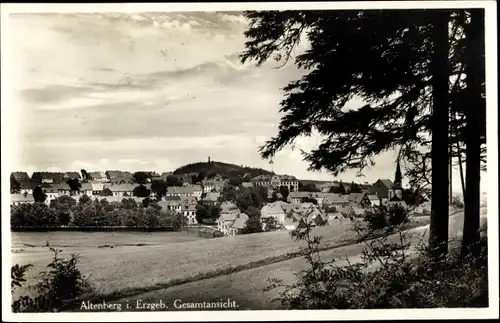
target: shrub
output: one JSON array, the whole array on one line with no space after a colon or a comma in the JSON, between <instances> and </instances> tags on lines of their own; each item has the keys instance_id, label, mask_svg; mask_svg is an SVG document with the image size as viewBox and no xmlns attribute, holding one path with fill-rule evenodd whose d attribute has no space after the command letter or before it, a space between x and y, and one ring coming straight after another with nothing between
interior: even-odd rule
<instances>
[{"instance_id":1,"label":"shrub","mask_svg":"<svg viewBox=\"0 0 500 323\"><path fill-rule=\"evenodd\" d=\"M90 291L90 287L87 280L81 272L76 266L80 256L72 254L70 258L62 258L57 255L63 250L49 248L54 254L52 262L46 267L50 270L41 273L43 278L36 286L38 293L37 297L22 296L15 300L12 305L13 312L42 312L59 311L64 309L68 306L76 299L84 293ZM21 286L24 281L24 274L27 268L31 267L31 265L20 266L16 265L12 267L11 276L16 278L11 285L13 294L15 286Z\"/></svg>"},{"instance_id":2,"label":"shrub","mask_svg":"<svg viewBox=\"0 0 500 323\"><path fill-rule=\"evenodd\" d=\"M366 211L364 218L368 225L368 226L372 231L381 229L402 224L408 221L408 212L402 207L398 205L388 207L382 205Z\"/></svg>"},{"instance_id":3,"label":"shrub","mask_svg":"<svg viewBox=\"0 0 500 323\"><path fill-rule=\"evenodd\" d=\"M337 265L334 259L328 262L321 259L319 253L320 237L310 237L311 227L307 225L305 228L292 231L292 238L308 244L300 250L309 265L308 269L300 271L294 284L286 285L279 279L270 279L270 285L264 290L269 290L280 287L284 289L275 300L280 301L287 309L357 309L404 308L467 307L488 307L487 261L486 238L481 241L481 252L478 256L461 259L455 252L446 257L436 261L425 247L419 246L416 255L409 252L408 234L392 226L379 238L367 240L371 229L355 228L361 236L360 241L366 245L359 263L353 264L347 259L347 265ZM395 243L390 241L400 241Z\"/></svg>"}]
</instances>

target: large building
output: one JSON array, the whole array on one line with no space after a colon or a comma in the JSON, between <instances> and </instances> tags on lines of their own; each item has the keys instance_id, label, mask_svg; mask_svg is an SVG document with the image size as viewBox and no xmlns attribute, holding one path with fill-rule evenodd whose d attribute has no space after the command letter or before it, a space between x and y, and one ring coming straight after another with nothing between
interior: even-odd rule
<instances>
[{"instance_id":1,"label":"large building","mask_svg":"<svg viewBox=\"0 0 500 323\"><path fill-rule=\"evenodd\" d=\"M381 203L384 204L389 201L402 201L402 176L399 161L397 163L394 183L388 179L379 179L372 185L370 193L377 195L380 199Z\"/></svg>"},{"instance_id":2,"label":"large building","mask_svg":"<svg viewBox=\"0 0 500 323\"><path fill-rule=\"evenodd\" d=\"M299 181L294 176L284 175L279 175L273 174L275 175L260 175L254 178L250 181L256 186L263 186L272 188L276 189L282 186L287 186L291 192L299 192Z\"/></svg>"}]
</instances>

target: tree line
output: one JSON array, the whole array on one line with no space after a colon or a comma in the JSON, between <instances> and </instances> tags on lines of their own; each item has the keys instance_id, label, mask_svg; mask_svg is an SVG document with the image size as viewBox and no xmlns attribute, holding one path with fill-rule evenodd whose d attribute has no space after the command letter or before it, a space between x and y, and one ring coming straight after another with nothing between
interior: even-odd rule
<instances>
[{"instance_id":1,"label":"tree line","mask_svg":"<svg viewBox=\"0 0 500 323\"><path fill-rule=\"evenodd\" d=\"M11 207L11 228L34 227L40 227L38 228L61 226L90 227L128 227L149 229L162 228L169 228L177 230L186 225L186 221L183 216L174 212L164 211L154 200L146 199L142 203L138 203L134 200L129 198L125 198L120 202L109 202L104 199L92 201L88 196L84 195L77 200L69 196L61 196L51 201L49 206L44 203L38 202L31 204L23 204Z\"/></svg>"}]
</instances>

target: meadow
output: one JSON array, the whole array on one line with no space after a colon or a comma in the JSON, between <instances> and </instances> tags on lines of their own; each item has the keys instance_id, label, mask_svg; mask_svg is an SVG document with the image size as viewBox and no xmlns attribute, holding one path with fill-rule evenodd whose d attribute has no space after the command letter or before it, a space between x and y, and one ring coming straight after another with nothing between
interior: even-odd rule
<instances>
[{"instance_id":1,"label":"meadow","mask_svg":"<svg viewBox=\"0 0 500 323\"><path fill-rule=\"evenodd\" d=\"M204 239L186 231L178 232L156 232L152 233L136 232L58 232L34 233L30 232L12 233L12 264L34 264L27 274L27 285L16 292L16 295L27 294L33 295L35 291L33 284L41 278L41 274L53 256L46 244L63 250L60 255L80 254L81 258L78 266L84 274L90 275L89 282L93 288L94 298L115 299L218 276L251 268L267 265L295 257L302 244L292 240L288 231L272 232L208 239ZM348 221L341 221L338 225L314 228L312 234L323 237L322 247L326 249L352 242L357 238L357 234L351 230L352 224Z\"/></svg>"},{"instance_id":2,"label":"meadow","mask_svg":"<svg viewBox=\"0 0 500 323\"><path fill-rule=\"evenodd\" d=\"M282 279L284 283L291 284L295 282L295 275L298 271L306 269L310 266L302 256L291 259L211 278L192 282L177 286L156 290L141 294L122 298L117 302L134 304L139 299L144 302L161 300L167 304L172 304L177 299L194 302L207 301L215 301L228 298L237 302L239 306L238 310L272 310L285 309L280 302L271 301L284 289L280 288L267 291L263 289L269 286L269 279ZM346 256L351 264L360 261L360 253L366 245L358 243L324 251L320 253L322 259L326 261L335 258L337 265L347 265ZM450 244L455 246L463 228L463 213L458 213L450 217L449 230ZM412 244L411 250L415 250L419 243L427 241L429 225L425 225L411 230L410 240ZM481 220L482 226L486 225L486 213L484 208ZM390 239L394 243L399 243L399 236L395 236ZM430 220L422 217L420 221ZM172 305L168 310L175 310Z\"/></svg>"},{"instance_id":3,"label":"meadow","mask_svg":"<svg viewBox=\"0 0 500 323\"><path fill-rule=\"evenodd\" d=\"M12 233L12 264L31 264L35 266L27 272L28 286L40 278L40 274L51 260L53 255L46 245L47 241L51 247L62 249L61 256L68 256L72 254L78 254L82 257L78 266L85 274L90 275L89 281L92 285L96 294L105 297L112 295L125 295L154 289L187 279L208 276L247 264L285 255L299 250L300 245L291 239L288 231L282 231L208 239L200 238L186 232L157 232L153 233L111 232L96 232L92 233L78 232ZM314 230L315 234L324 236L324 247L333 247L349 239L355 238L355 233L348 231L351 224L347 223L334 227L321 227ZM18 294L33 293L35 289L27 287L18 290Z\"/></svg>"}]
</instances>

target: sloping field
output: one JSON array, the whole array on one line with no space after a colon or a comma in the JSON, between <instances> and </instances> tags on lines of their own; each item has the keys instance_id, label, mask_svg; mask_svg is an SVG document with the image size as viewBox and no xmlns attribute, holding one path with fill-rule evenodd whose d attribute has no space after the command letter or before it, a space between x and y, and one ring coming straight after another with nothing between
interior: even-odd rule
<instances>
[{"instance_id":1,"label":"sloping field","mask_svg":"<svg viewBox=\"0 0 500 323\"><path fill-rule=\"evenodd\" d=\"M282 256L299 250L300 244L291 239L289 232L275 232L190 241L182 243L170 243L142 246L118 245L113 248L99 248L98 245L111 244L102 239L90 245L84 233L74 233L68 232L69 237L63 243L66 247L62 247L63 251L60 255L67 256L72 253L79 253L82 257L79 267L85 275L91 274L89 281L93 286L96 294L104 296L144 291L160 287L166 284L192 277L202 278L208 274L212 274L269 258ZM51 260L52 256L47 247L26 247L21 251L13 249L13 263L23 264L32 263L36 268L31 268L28 273L28 279L38 278L40 273ZM325 247L337 245L349 239L355 238L355 233L348 230L351 224L347 223L341 226L314 228L314 235L319 235L325 237L321 245ZM142 239L137 239L133 233L129 233L131 244L137 244ZM80 246L78 239L86 241L84 248ZM45 240L32 245L43 246ZM23 293L30 291L26 288Z\"/></svg>"},{"instance_id":2,"label":"sloping field","mask_svg":"<svg viewBox=\"0 0 500 323\"><path fill-rule=\"evenodd\" d=\"M284 261L220 276L149 292L119 299L117 303L129 303L133 307L138 299L145 303L162 301L169 306L168 310L177 310L173 305L175 300L182 300L182 302L214 302L223 299L230 299L239 304L237 310L270 310L285 309L280 302L271 302L284 289L280 288L268 291L263 290L270 285L267 279L282 279L285 284L293 284L296 280L295 274L309 267L303 256ZM321 257L325 262L335 257L337 265L347 264L344 258L348 257L351 264L360 261L360 255L366 245L359 243L321 252ZM449 235L452 242L460 235L463 228L463 213L458 213L450 217ZM413 250L420 241L427 241L429 226L423 226L411 230L411 241ZM399 243L399 236L395 235L389 240L394 243ZM486 222L486 214L483 209L481 221L483 226Z\"/></svg>"}]
</instances>

